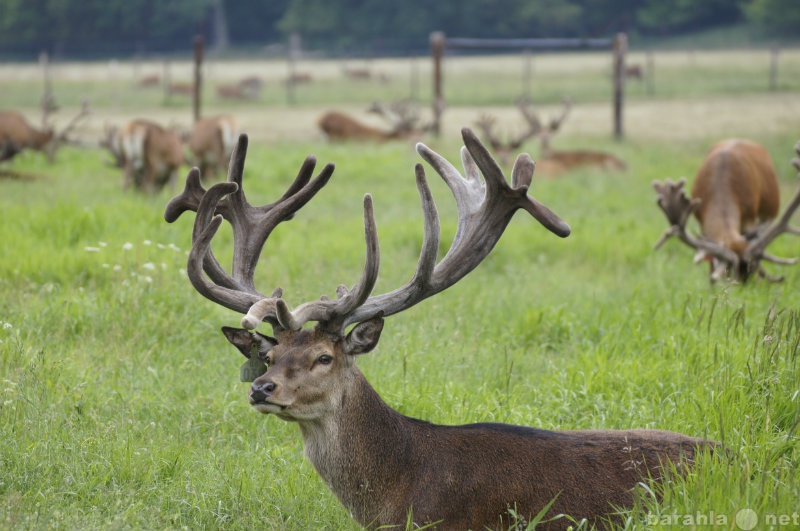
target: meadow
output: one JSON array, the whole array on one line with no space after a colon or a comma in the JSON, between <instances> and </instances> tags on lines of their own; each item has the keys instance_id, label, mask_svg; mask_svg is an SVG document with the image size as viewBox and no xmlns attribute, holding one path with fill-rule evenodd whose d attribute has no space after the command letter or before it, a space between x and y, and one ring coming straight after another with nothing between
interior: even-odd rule
<instances>
[{"instance_id":1,"label":"meadow","mask_svg":"<svg viewBox=\"0 0 800 531\"><path fill-rule=\"evenodd\" d=\"M544 115L555 111L562 96L572 96L576 106L552 147L611 150L629 164L622 174L587 168L556 179L535 178L530 193L572 225L572 235L560 240L520 211L486 261L454 287L387 321L379 347L358 364L385 401L403 414L439 423L504 422L554 429L666 429L720 441L728 450L725 455L701 457L692 472L667 484L658 502L645 485L640 506L628 516L623 529L797 529L800 494L800 266L765 266L786 276L782 283L709 284L706 267L692 265L692 251L674 240L652 251L667 222L655 204L651 181L684 176L690 179L712 142L730 136L750 137L768 148L779 170L784 199L800 185L789 160L800 137L800 50L782 52L782 77L777 90L766 91L767 52L673 52L656 57L659 81L653 94L630 82L624 141L612 140L608 56L589 53L534 57L535 101ZM14 174L0 180L0 529L267 529L272 530L359 529L304 458L297 427L252 411L238 371L243 359L223 338L220 326L237 326L241 317L197 295L185 275L193 213L170 225L162 217L171 190L153 196L121 191L121 174L100 149L63 147L52 166L38 153L23 153L10 164ZM421 160L409 142L327 144L316 130L315 119L325 108L343 108L372 121L362 110L374 98L429 97L425 59L373 61L369 66L392 73L391 85L351 85L339 80L340 64L321 61L299 65L320 75L311 85L298 87L296 104L287 105L279 82L285 63L209 64L205 113L227 110L239 116L251 140L243 182L249 202L261 205L282 196L308 154L337 165L332 181L293 219L276 229L263 252L256 282L262 293L281 285L289 305L334 294L336 285L356 283L363 264L362 197L372 193L381 244L382 267L376 294L401 286L414 270L422 238L422 221L413 168ZM54 86L62 122L87 97L95 113L78 133L87 144L99 140L104 125L137 115L190 124L189 103L133 87L133 72L158 71L160 64L73 64L55 65ZM483 112L494 112L508 132L522 125L511 103L519 91L519 57L458 58L447 65L448 106L442 135L423 141L458 166L459 131ZM0 65L0 108L21 108L34 120L42 83L37 65ZM256 70L269 77L261 101L227 103L213 98L212 85ZM441 217L444 246L455 231L455 205L447 189L426 166ZM786 234L769 248L779 256L800 256L800 238ZM230 231L221 231L214 252L225 264L231 257ZM174 65L174 76L189 72L188 65ZM536 158L537 144L523 146Z\"/></svg>"}]
</instances>

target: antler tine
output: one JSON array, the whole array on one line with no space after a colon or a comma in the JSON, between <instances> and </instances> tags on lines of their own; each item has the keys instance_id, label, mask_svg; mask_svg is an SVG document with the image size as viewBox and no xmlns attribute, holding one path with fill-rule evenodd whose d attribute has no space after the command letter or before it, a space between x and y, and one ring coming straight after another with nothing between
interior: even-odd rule
<instances>
[{"instance_id":1,"label":"antler tine","mask_svg":"<svg viewBox=\"0 0 800 531\"><path fill-rule=\"evenodd\" d=\"M323 328L334 331L339 331L345 327L351 314L364 304L373 290L379 273L380 253L372 199L371 195L367 194L364 198L364 222L366 249L366 256L364 269L360 281L350 290L341 285L339 291L340 297L334 301L326 299L304 303L291 312L285 304L278 303L278 320L284 328L294 330L301 328L305 323L312 321L319 322Z\"/></svg>"},{"instance_id":2,"label":"antler tine","mask_svg":"<svg viewBox=\"0 0 800 531\"><path fill-rule=\"evenodd\" d=\"M497 152L501 151L504 147L499 138L495 135L493 130L496 122L496 117L484 113L480 115L478 119L475 122L476 127L480 130L489 143L493 150Z\"/></svg>"},{"instance_id":3,"label":"antler tine","mask_svg":"<svg viewBox=\"0 0 800 531\"><path fill-rule=\"evenodd\" d=\"M734 266L738 265L739 257L731 250L710 240L703 238L694 238L686 232L686 224L694 211L700 204L699 198L689 199L683 189L686 182L686 178L681 178L676 183L667 178L663 183L656 181L652 183L657 195L657 203L666 216L670 226L662 235L653 248L658 249L669 237L676 236L685 244L695 249L712 255Z\"/></svg>"},{"instance_id":4,"label":"antler tine","mask_svg":"<svg viewBox=\"0 0 800 531\"><path fill-rule=\"evenodd\" d=\"M539 117L530 108L530 102L524 98L517 99L516 105L528 125L528 129L522 133L519 137L512 142L510 146L513 149L517 149L528 139L540 135L543 129Z\"/></svg>"},{"instance_id":5,"label":"antler tine","mask_svg":"<svg viewBox=\"0 0 800 531\"><path fill-rule=\"evenodd\" d=\"M765 250L770 243L781 234L785 232L793 234L800 234L800 229L790 226L789 223L797 208L800 207L800 188L799 186L794 195L779 218L762 233L749 243L744 253L744 257L749 261L763 259L778 264L787 265L796 263L798 259L791 259L779 258L769 254ZM800 159L794 158L791 162L794 167L798 170L798 177L800 180ZM800 156L800 141L795 146L796 153Z\"/></svg>"},{"instance_id":6,"label":"antler tine","mask_svg":"<svg viewBox=\"0 0 800 531\"><path fill-rule=\"evenodd\" d=\"M265 298L255 287L253 278L256 266L266 240L277 225L289 219L317 193L328 182L334 171L332 163L327 165L312 179L316 158L307 157L295 180L279 200L273 203L255 207L248 203L241 185L248 142L247 135L241 135L232 155L227 182L217 184L205 191L200 184L199 170L193 168L189 173L184 191L168 203L164 218L169 222L175 221L186 209L196 211L193 233L193 245L187 269L193 285L204 296L230 309L247 314L252 306ZM223 218L232 225L234 249L231 273L227 273L214 256L209 244ZM281 313L279 306L280 291L276 290L268 301L261 303L251 316L260 315L259 320L267 320L274 326L282 326L277 316Z\"/></svg>"},{"instance_id":7,"label":"antler tine","mask_svg":"<svg viewBox=\"0 0 800 531\"><path fill-rule=\"evenodd\" d=\"M465 170L463 177L449 162L423 144L417 144L417 151L440 175L453 193L458 211L458 227L451 247L439 263L435 263L439 237L438 215L421 165L416 168L417 183L423 208L425 222L423 247L415 274L407 284L391 292L370 298L347 318L345 324L359 321L381 312L388 316L399 312L451 286L472 271L492 250L517 209L524 209L551 231L564 238L571 232L569 226L548 208L527 195L528 185L511 188L506 181L499 166L471 130L464 128L462 134L465 145L461 152ZM532 161L515 165L514 184L531 183L534 166ZM482 172L486 184L479 179Z\"/></svg>"},{"instance_id":8,"label":"antler tine","mask_svg":"<svg viewBox=\"0 0 800 531\"><path fill-rule=\"evenodd\" d=\"M556 132L560 127L569 114L571 110L572 106L572 102L571 98L564 98L562 101L563 107L560 115L556 118L551 119L549 127L549 131L552 133Z\"/></svg>"}]
</instances>

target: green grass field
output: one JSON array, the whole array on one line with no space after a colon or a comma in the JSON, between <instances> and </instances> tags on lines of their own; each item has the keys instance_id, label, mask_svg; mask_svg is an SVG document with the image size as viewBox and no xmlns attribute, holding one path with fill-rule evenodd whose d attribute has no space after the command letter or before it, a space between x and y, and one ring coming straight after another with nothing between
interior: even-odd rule
<instances>
[{"instance_id":1,"label":"green grass field","mask_svg":"<svg viewBox=\"0 0 800 531\"><path fill-rule=\"evenodd\" d=\"M795 529L800 523L800 437L800 267L765 266L787 276L781 284L709 285L705 267L691 265L692 251L673 240L654 253L652 247L667 225L656 205L651 180L692 175L712 141L732 135L746 136L766 145L779 168L785 198L799 185L789 162L800 133L796 86L771 92L754 87L726 95L725 82L676 62L668 94L637 95L626 110L627 140L611 141L611 112L601 83L581 97L555 146L612 150L629 164L624 174L585 169L558 179L534 179L532 194L571 224L574 233L562 241L520 211L493 252L478 269L451 289L389 320L377 350L359 360L360 367L388 404L405 414L443 424L497 421L555 429L664 428L720 441L730 450L726 456L701 459L692 473L667 485L660 504L645 493L642 509L632 514L624 529L736 529L739 510L752 509L759 519L756 529ZM169 191L153 197L121 192L121 176L102 151L66 147L51 166L38 153L24 153L9 166L24 177L0 179L0 529L190 529L359 529L303 457L298 428L252 411L238 373L243 358L222 338L220 326L236 326L241 318L196 294L185 275L193 214L169 226L162 218ZM284 193L308 153L338 166L331 183L294 218L274 232L263 253L256 283L264 293L280 285L290 306L334 291L339 283L355 283L363 265L362 197L373 194L381 244L382 268L376 293L404 284L415 267L423 232L413 167L420 160L409 143L325 145L314 131L313 118L320 109L344 100L346 88L329 88L331 101L316 100L289 108L276 103L232 107L253 130L244 183L251 204L269 203ZM503 98L468 96L448 112L444 135L424 141L453 162L458 161L458 128L471 122L487 100L512 129L518 119ZM188 116L188 107L124 99L118 108L112 101L94 103L95 115L82 134L97 135L105 121L137 113L169 118ZM34 109L36 80L15 80L6 72L2 78L0 106ZM440 212L444 243L455 233L455 207L447 189L426 166ZM784 235L769 248L775 255L800 256L800 238ZM557 61L559 69L580 71L597 58L578 55ZM225 263L230 257L230 233L222 231L214 253ZM64 118L82 93L65 81ZM100 73L90 85L100 94L112 93ZM749 64L731 53L723 63L740 66L747 77ZM565 91L553 88L552 106ZM367 105L346 100L352 110Z\"/></svg>"}]
</instances>

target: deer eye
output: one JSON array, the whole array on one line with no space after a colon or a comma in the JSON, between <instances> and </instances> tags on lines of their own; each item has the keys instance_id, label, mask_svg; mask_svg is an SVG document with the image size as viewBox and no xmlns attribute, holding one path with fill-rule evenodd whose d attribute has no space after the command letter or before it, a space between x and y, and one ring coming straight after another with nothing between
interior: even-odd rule
<instances>
[{"instance_id":1,"label":"deer eye","mask_svg":"<svg viewBox=\"0 0 800 531\"><path fill-rule=\"evenodd\" d=\"M321 355L317 360L317 362L323 365L328 365L333 362L333 357L329 355L325 354L327 355Z\"/></svg>"}]
</instances>

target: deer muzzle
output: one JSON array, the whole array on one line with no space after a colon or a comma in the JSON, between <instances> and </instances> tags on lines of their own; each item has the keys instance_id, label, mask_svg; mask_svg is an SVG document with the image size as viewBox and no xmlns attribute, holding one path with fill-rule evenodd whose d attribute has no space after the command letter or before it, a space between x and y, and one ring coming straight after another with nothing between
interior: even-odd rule
<instances>
[{"instance_id":1,"label":"deer muzzle","mask_svg":"<svg viewBox=\"0 0 800 531\"><path fill-rule=\"evenodd\" d=\"M262 413L277 413L283 410L286 406L279 403L274 400L274 394L279 389L279 385L271 379L262 381L256 380L251 386L249 394L249 401L252 406Z\"/></svg>"}]
</instances>

